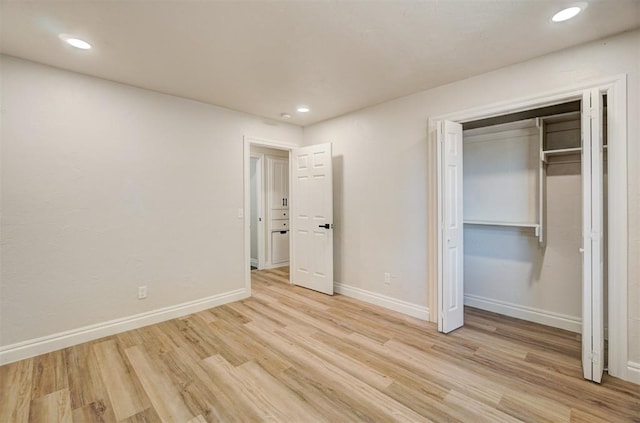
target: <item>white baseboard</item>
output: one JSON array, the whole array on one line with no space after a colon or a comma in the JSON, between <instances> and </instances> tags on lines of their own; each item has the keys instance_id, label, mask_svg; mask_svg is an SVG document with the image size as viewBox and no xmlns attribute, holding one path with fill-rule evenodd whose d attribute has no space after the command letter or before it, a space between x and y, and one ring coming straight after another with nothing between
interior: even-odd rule
<instances>
[{"instance_id":1,"label":"white baseboard","mask_svg":"<svg viewBox=\"0 0 640 423\"><path fill-rule=\"evenodd\" d=\"M244 299L251 295L243 288L232 291L176 305L162 308L139 314L79 328L5 346L0 348L0 365L17 361L82 343L134 329L168 320L194 313L228 303Z\"/></svg>"},{"instance_id":2,"label":"white baseboard","mask_svg":"<svg viewBox=\"0 0 640 423\"><path fill-rule=\"evenodd\" d=\"M582 319L576 317L553 312L526 306L519 305L507 302L469 294L464 294L464 305L513 317L549 326L567 330L572 332L581 333L582 329Z\"/></svg>"},{"instance_id":3,"label":"white baseboard","mask_svg":"<svg viewBox=\"0 0 640 423\"><path fill-rule=\"evenodd\" d=\"M624 379L630 382L640 385L640 363L637 363L632 361L628 361L627 364L627 373L625 378Z\"/></svg>"},{"instance_id":4,"label":"white baseboard","mask_svg":"<svg viewBox=\"0 0 640 423\"><path fill-rule=\"evenodd\" d=\"M253 258L251 258L250 261L250 265L257 268L258 266L258 260Z\"/></svg>"},{"instance_id":5,"label":"white baseboard","mask_svg":"<svg viewBox=\"0 0 640 423\"><path fill-rule=\"evenodd\" d=\"M426 307L390 297L380 294L344 284L339 282L334 282L334 288L335 292L353 298L389 309L423 320L429 320L429 309Z\"/></svg>"}]
</instances>

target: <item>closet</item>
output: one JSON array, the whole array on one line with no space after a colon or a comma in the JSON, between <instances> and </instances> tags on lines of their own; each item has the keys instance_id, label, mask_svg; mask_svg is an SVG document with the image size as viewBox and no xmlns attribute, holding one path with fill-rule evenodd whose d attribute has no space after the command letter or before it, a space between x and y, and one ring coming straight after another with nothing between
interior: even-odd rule
<instances>
[{"instance_id":1,"label":"closet","mask_svg":"<svg viewBox=\"0 0 640 423\"><path fill-rule=\"evenodd\" d=\"M435 228L433 238L437 253L434 303L439 331L448 333L464 325L464 306L468 305L581 333L583 377L600 383L607 359L613 376L628 375L629 369L625 361L627 297L627 176L626 87L624 77L615 77L595 84L531 99L458 112L431 119L429 126L435 160L434 190L437 206L432 217ZM609 336L611 351L605 353L605 337Z\"/></svg>"},{"instance_id":2,"label":"closet","mask_svg":"<svg viewBox=\"0 0 640 423\"><path fill-rule=\"evenodd\" d=\"M464 249L464 304L576 332L581 332L582 272L582 196L580 111L561 113L471 129L463 131Z\"/></svg>"}]
</instances>

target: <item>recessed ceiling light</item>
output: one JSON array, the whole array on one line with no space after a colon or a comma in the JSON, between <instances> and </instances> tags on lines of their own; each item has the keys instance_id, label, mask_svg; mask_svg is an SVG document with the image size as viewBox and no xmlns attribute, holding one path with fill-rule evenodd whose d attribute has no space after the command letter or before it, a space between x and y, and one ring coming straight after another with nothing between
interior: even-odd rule
<instances>
[{"instance_id":1,"label":"recessed ceiling light","mask_svg":"<svg viewBox=\"0 0 640 423\"><path fill-rule=\"evenodd\" d=\"M586 3L578 3L580 4L575 4L571 6L557 12L551 19L554 22L562 22L570 19L576 16L587 6Z\"/></svg>"},{"instance_id":2,"label":"recessed ceiling light","mask_svg":"<svg viewBox=\"0 0 640 423\"><path fill-rule=\"evenodd\" d=\"M306 113L310 111L309 107L305 106L299 106L297 109L298 112L302 113Z\"/></svg>"},{"instance_id":3,"label":"recessed ceiling light","mask_svg":"<svg viewBox=\"0 0 640 423\"><path fill-rule=\"evenodd\" d=\"M287 113L281 113L281 118L285 119L289 119L293 116L291 114Z\"/></svg>"},{"instance_id":4,"label":"recessed ceiling light","mask_svg":"<svg viewBox=\"0 0 640 423\"><path fill-rule=\"evenodd\" d=\"M63 40L70 45L76 48L84 50L88 50L92 48L91 44L85 41L66 34L61 34L60 33L59 38Z\"/></svg>"}]
</instances>

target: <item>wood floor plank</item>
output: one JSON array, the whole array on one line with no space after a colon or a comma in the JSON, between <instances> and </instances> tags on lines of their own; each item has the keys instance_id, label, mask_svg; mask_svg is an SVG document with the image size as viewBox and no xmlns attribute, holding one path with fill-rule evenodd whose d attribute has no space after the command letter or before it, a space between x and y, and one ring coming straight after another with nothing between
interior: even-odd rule
<instances>
[{"instance_id":1,"label":"wood floor plank","mask_svg":"<svg viewBox=\"0 0 640 423\"><path fill-rule=\"evenodd\" d=\"M277 332L275 337L255 330L254 334L278 349L282 353L288 353L292 360L309 372L313 372L315 379L323 381L334 390L338 389L342 390L344 394L353 399L354 407L364 403L368 403L368 408L359 411L369 414L374 421L393 420L392 415L404 416L419 421L429 421L392 398L383 394L378 390L348 374L337 367L308 352L297 344L284 332Z\"/></svg>"},{"instance_id":2,"label":"wood floor plank","mask_svg":"<svg viewBox=\"0 0 640 423\"><path fill-rule=\"evenodd\" d=\"M164 423L162 419L158 415L154 408L147 408L147 409L128 418L119 422L120 423Z\"/></svg>"},{"instance_id":3,"label":"wood floor plank","mask_svg":"<svg viewBox=\"0 0 640 423\"><path fill-rule=\"evenodd\" d=\"M68 382L66 366L63 349L38 356L34 358L32 389L31 397L34 399L64 389L68 387Z\"/></svg>"},{"instance_id":4,"label":"wood floor plank","mask_svg":"<svg viewBox=\"0 0 640 423\"><path fill-rule=\"evenodd\" d=\"M135 346L126 349L125 352L147 395L157 413L162 420L166 422L182 422L187 421L195 417L188 408L184 402L176 386L173 385L158 362L152 362L148 355L141 346Z\"/></svg>"},{"instance_id":5,"label":"wood floor plank","mask_svg":"<svg viewBox=\"0 0 640 423\"><path fill-rule=\"evenodd\" d=\"M539 396L528 395L517 391L510 391L505 393L500 402L497 409L502 411L524 422L546 422L550 423L557 422L569 422L571 417L571 407L563 404L557 401Z\"/></svg>"},{"instance_id":6,"label":"wood floor plank","mask_svg":"<svg viewBox=\"0 0 640 423\"><path fill-rule=\"evenodd\" d=\"M64 350L72 409L74 421L101 422L115 422L116 418L108 394L101 376L96 356L90 343L86 343L71 347ZM81 419L75 417L80 415L85 416Z\"/></svg>"},{"instance_id":7,"label":"wood floor plank","mask_svg":"<svg viewBox=\"0 0 640 423\"><path fill-rule=\"evenodd\" d=\"M462 421L468 421L492 423L514 423L519 422L519 420L495 408L460 393L453 389L445 398L445 403L457 411L456 412L464 415Z\"/></svg>"},{"instance_id":8,"label":"wood floor plank","mask_svg":"<svg viewBox=\"0 0 640 423\"><path fill-rule=\"evenodd\" d=\"M447 335L438 333L434 324L340 295L329 296L289 284L288 268L252 271L252 297L236 302L0 367L0 423L73 421L77 423L104 422L110 423L171 422L191 423L281 421L286 422L425 421L448 422L640 422L640 387L605 374L600 385L582 380L580 335L472 308L465 307L465 326Z\"/></svg>"},{"instance_id":9,"label":"wood floor plank","mask_svg":"<svg viewBox=\"0 0 640 423\"><path fill-rule=\"evenodd\" d=\"M30 421L35 422L64 423L73 423L73 419L70 404L70 397L68 389L62 389L37 398L31 401L30 412Z\"/></svg>"},{"instance_id":10,"label":"wood floor plank","mask_svg":"<svg viewBox=\"0 0 640 423\"><path fill-rule=\"evenodd\" d=\"M130 371L117 345L115 340L108 340L93 345L93 351L96 357L101 376L104 382L107 393L113 408L114 415L118 421L125 419L139 413L149 407L148 399L145 394L141 392L133 378L135 377Z\"/></svg>"},{"instance_id":11,"label":"wood floor plank","mask_svg":"<svg viewBox=\"0 0 640 423\"><path fill-rule=\"evenodd\" d=\"M0 367L0 422L14 422L19 423L28 422L32 388L33 372L34 359L30 359L17 362Z\"/></svg>"},{"instance_id":12,"label":"wood floor plank","mask_svg":"<svg viewBox=\"0 0 640 423\"><path fill-rule=\"evenodd\" d=\"M106 405L103 401L91 403L72 410L72 418L75 423L107 423L116 422L115 416L112 409Z\"/></svg>"}]
</instances>

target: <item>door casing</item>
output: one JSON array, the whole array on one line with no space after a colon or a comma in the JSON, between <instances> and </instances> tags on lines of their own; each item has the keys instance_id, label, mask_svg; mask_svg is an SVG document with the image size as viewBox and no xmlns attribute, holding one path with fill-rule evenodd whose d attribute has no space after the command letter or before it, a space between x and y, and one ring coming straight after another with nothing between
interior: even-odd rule
<instances>
[{"instance_id":1,"label":"door casing","mask_svg":"<svg viewBox=\"0 0 640 423\"><path fill-rule=\"evenodd\" d=\"M251 259L250 218L250 167L251 147L252 145L270 148L274 148L288 151L289 155L289 174L291 174L291 150L299 147L299 145L282 141L268 139L249 136L244 136L243 159L243 173L244 197L243 212L244 220L243 224L244 236L244 258L243 263L244 269L245 289L247 297L251 295L251 278L250 263ZM290 205L289 209L292 210L295 206L295 200L291 193L291 180L289 180L289 195ZM294 253L291 244L289 254L291 259ZM290 278L289 283L292 283Z\"/></svg>"}]
</instances>

